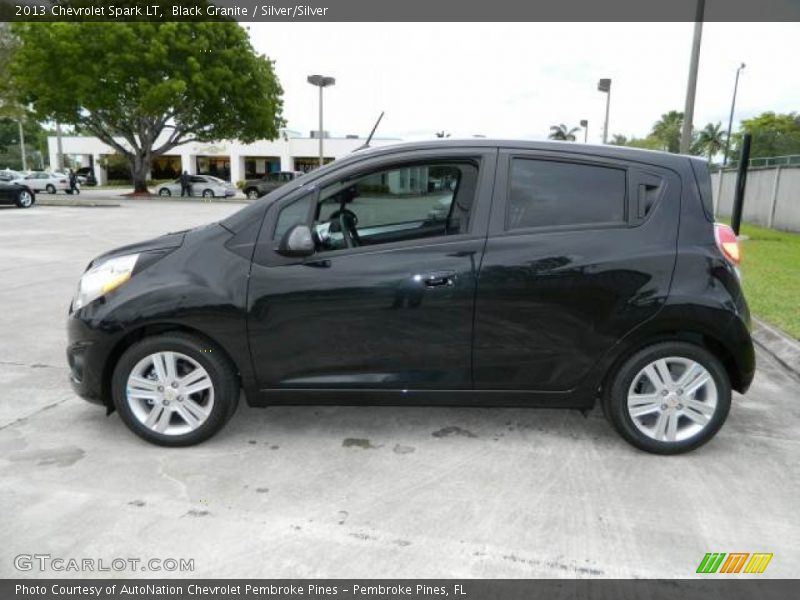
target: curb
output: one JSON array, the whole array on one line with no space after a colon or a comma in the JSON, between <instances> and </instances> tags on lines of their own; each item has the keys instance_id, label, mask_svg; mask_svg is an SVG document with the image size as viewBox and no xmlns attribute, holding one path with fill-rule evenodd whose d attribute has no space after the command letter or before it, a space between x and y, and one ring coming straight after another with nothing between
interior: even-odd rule
<instances>
[{"instance_id":1,"label":"curb","mask_svg":"<svg viewBox=\"0 0 800 600\"><path fill-rule=\"evenodd\" d=\"M149 195L130 196L122 194L117 196L131 202L139 201L152 202L150 201L167 202L204 203L242 204L251 204L256 201L240 197L230 197L226 198L216 197L209 198L195 197L165 196L160 196L155 194Z\"/></svg>"},{"instance_id":2,"label":"curb","mask_svg":"<svg viewBox=\"0 0 800 600\"><path fill-rule=\"evenodd\" d=\"M65 200L50 198L43 199L37 198L35 204L37 206L77 207L96 208L119 207L119 203L114 201L94 200L87 199L85 200L79 200L73 199Z\"/></svg>"},{"instance_id":3,"label":"curb","mask_svg":"<svg viewBox=\"0 0 800 600\"><path fill-rule=\"evenodd\" d=\"M783 332L759 319L753 318L753 325L751 333L753 341L784 367L796 376L800 378L800 341L794 339Z\"/></svg>"}]
</instances>

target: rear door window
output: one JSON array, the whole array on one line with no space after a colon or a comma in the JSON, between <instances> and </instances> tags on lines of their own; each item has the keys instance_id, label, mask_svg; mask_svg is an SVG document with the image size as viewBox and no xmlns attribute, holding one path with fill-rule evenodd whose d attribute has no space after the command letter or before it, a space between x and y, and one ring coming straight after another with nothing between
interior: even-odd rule
<instances>
[{"instance_id":1,"label":"rear door window","mask_svg":"<svg viewBox=\"0 0 800 600\"><path fill-rule=\"evenodd\" d=\"M510 183L506 215L506 229L511 230L527 228L560 226L582 226L596 224L620 224L626 221L626 171L622 169L591 164L520 158L513 158L511 164Z\"/></svg>"}]
</instances>

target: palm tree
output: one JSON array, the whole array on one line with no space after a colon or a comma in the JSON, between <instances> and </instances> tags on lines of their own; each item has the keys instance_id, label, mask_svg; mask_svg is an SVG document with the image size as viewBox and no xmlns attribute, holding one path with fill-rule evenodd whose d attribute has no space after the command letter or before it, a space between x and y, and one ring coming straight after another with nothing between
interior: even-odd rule
<instances>
[{"instance_id":1,"label":"palm tree","mask_svg":"<svg viewBox=\"0 0 800 600\"><path fill-rule=\"evenodd\" d=\"M628 144L629 140L625 135L619 134L613 134L611 139L609 142L610 145L624 146Z\"/></svg>"},{"instance_id":2,"label":"palm tree","mask_svg":"<svg viewBox=\"0 0 800 600\"><path fill-rule=\"evenodd\" d=\"M696 144L698 150L707 156L710 163L714 155L718 154L724 146L725 140L725 135L720 122L715 124L709 123L698 133Z\"/></svg>"},{"instance_id":3,"label":"palm tree","mask_svg":"<svg viewBox=\"0 0 800 600\"><path fill-rule=\"evenodd\" d=\"M654 125L651 134L661 142L663 148L669 152L675 153L679 152L682 125L684 116L682 112L672 110L664 114Z\"/></svg>"},{"instance_id":4,"label":"palm tree","mask_svg":"<svg viewBox=\"0 0 800 600\"><path fill-rule=\"evenodd\" d=\"M565 124L562 124L550 127L549 139L565 141L576 141L575 133L581 130L579 127L574 127L569 130Z\"/></svg>"}]
</instances>

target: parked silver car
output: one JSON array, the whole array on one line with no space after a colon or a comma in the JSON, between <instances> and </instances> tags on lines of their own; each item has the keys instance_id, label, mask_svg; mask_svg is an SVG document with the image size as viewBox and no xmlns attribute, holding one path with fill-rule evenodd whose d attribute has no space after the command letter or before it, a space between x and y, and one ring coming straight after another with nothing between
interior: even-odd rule
<instances>
[{"instance_id":1,"label":"parked silver car","mask_svg":"<svg viewBox=\"0 0 800 600\"><path fill-rule=\"evenodd\" d=\"M68 176L62 173L38 171L34 171L29 174L19 179L13 180L12 183L20 183L35 191L45 191L54 195L58 190L65 191L69 188Z\"/></svg>"},{"instance_id":2,"label":"parked silver car","mask_svg":"<svg viewBox=\"0 0 800 600\"><path fill-rule=\"evenodd\" d=\"M9 182L20 179L24 178L25 173L8 169L0 170L0 181L5 182Z\"/></svg>"},{"instance_id":3,"label":"parked silver car","mask_svg":"<svg viewBox=\"0 0 800 600\"><path fill-rule=\"evenodd\" d=\"M237 191L236 187L232 184L214 176L202 175L190 175L190 187L192 196L211 197L231 197L235 195ZM157 190L158 196L181 196L181 179L177 179L171 183L159 185Z\"/></svg>"}]
</instances>

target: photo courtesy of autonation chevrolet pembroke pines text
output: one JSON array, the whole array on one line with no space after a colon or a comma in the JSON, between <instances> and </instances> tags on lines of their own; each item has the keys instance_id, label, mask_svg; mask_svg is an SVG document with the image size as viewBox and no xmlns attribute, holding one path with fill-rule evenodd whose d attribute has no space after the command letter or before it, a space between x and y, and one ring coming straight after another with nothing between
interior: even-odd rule
<instances>
[{"instance_id":1,"label":"photo courtesy of autonation chevrolet pembroke pines text","mask_svg":"<svg viewBox=\"0 0 800 600\"><path fill-rule=\"evenodd\" d=\"M0 0L0 600L441 600L783 600L797 596L800 553L800 155L800 0L301 0Z\"/></svg>"}]
</instances>

